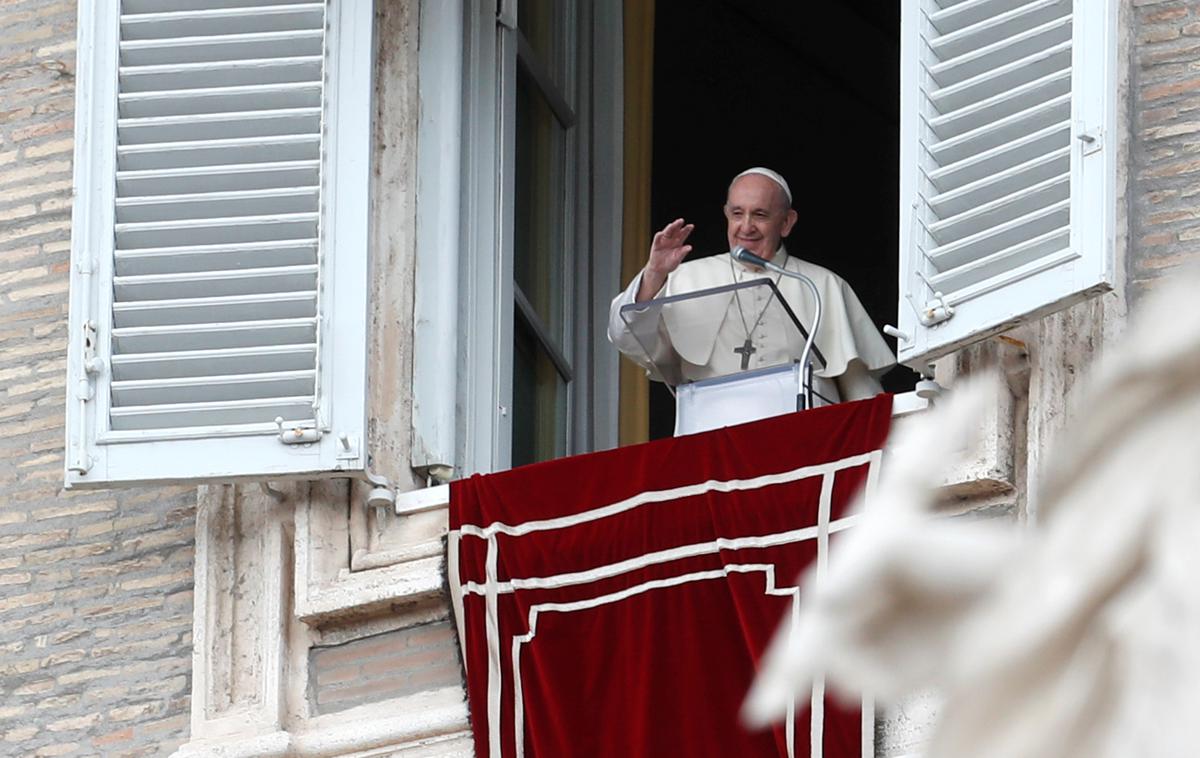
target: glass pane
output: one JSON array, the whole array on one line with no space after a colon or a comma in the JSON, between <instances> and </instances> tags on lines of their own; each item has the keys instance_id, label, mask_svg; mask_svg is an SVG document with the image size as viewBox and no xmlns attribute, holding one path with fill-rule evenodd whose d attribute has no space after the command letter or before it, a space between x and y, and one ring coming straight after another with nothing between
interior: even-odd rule
<instances>
[{"instance_id":1,"label":"glass pane","mask_svg":"<svg viewBox=\"0 0 1200 758\"><path fill-rule=\"evenodd\" d=\"M565 201L565 155L566 135L529 76L519 69L517 82L514 247L514 278L529 300L551 337L561 347L564 331L563 317L564 271L566 214Z\"/></svg>"},{"instance_id":2,"label":"glass pane","mask_svg":"<svg viewBox=\"0 0 1200 758\"><path fill-rule=\"evenodd\" d=\"M567 388L546 351L525 323L518 310L514 315L513 392L513 427L512 466L517 466L566 455Z\"/></svg>"},{"instance_id":3,"label":"glass pane","mask_svg":"<svg viewBox=\"0 0 1200 758\"><path fill-rule=\"evenodd\" d=\"M556 84L562 85L557 75L560 67L557 46L561 36L558 32L560 27L558 11L562 5L561 0L518 0L518 27L544 68L550 72Z\"/></svg>"}]
</instances>

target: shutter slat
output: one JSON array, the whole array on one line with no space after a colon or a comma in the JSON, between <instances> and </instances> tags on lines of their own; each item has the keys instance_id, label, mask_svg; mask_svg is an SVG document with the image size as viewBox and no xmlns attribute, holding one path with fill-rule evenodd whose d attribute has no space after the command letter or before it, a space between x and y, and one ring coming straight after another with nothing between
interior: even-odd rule
<instances>
[{"instance_id":1,"label":"shutter slat","mask_svg":"<svg viewBox=\"0 0 1200 758\"><path fill-rule=\"evenodd\" d=\"M254 162L275 163L318 159L320 152L320 135L299 134L265 138L259 137L204 141L155 143L119 148L118 153L118 166L120 170L134 171L236 164L246 165Z\"/></svg>"},{"instance_id":2,"label":"shutter slat","mask_svg":"<svg viewBox=\"0 0 1200 758\"><path fill-rule=\"evenodd\" d=\"M1070 13L1072 0L1035 0L1002 13L990 14L980 21L929 39L929 46L941 61L965 55L1062 17ZM936 21L931 17L931 22L936 26Z\"/></svg>"},{"instance_id":3,"label":"shutter slat","mask_svg":"<svg viewBox=\"0 0 1200 758\"><path fill-rule=\"evenodd\" d=\"M118 171L116 181L118 190L122 197L161 194L175 194L262 189L277 187L316 186L319 181L319 160L311 160L231 165L199 166L188 166L172 169L155 169L140 171Z\"/></svg>"},{"instance_id":4,"label":"shutter slat","mask_svg":"<svg viewBox=\"0 0 1200 758\"><path fill-rule=\"evenodd\" d=\"M974 229L1006 222L1069 198L1070 178L1069 172L981 205L970 207L957 215L949 217L930 225L929 232L937 243L944 243L960 237Z\"/></svg>"},{"instance_id":5,"label":"shutter slat","mask_svg":"<svg viewBox=\"0 0 1200 758\"><path fill-rule=\"evenodd\" d=\"M214 80L225 86L242 86L278 83L321 81L323 58L317 55L280 58L268 58L130 67L122 67L119 72L121 90L126 93L179 90L195 88L195 81Z\"/></svg>"},{"instance_id":6,"label":"shutter slat","mask_svg":"<svg viewBox=\"0 0 1200 758\"><path fill-rule=\"evenodd\" d=\"M941 87L946 87L1031 55L1038 51L1071 41L1071 20L1069 16L1065 16L996 43L929 67L930 77Z\"/></svg>"},{"instance_id":7,"label":"shutter slat","mask_svg":"<svg viewBox=\"0 0 1200 758\"><path fill-rule=\"evenodd\" d=\"M240 214L255 216L318 211L319 187L293 188L243 191L237 192L216 192L184 195L140 196L120 199L117 204L117 223L127 223L194 219L210 217L232 217Z\"/></svg>"},{"instance_id":8,"label":"shutter slat","mask_svg":"<svg viewBox=\"0 0 1200 758\"><path fill-rule=\"evenodd\" d=\"M1059 150L1034 159L993 176L986 177L975 182L929 199L927 204L937 212L938 219L963 212L968 209L1018 191L1022 188L1044 181L1060 174L1068 166L1070 147L1064 147Z\"/></svg>"},{"instance_id":9,"label":"shutter slat","mask_svg":"<svg viewBox=\"0 0 1200 758\"><path fill-rule=\"evenodd\" d=\"M215 37L201 37L140 41L122 41L120 46L122 66L161 65L243 59L261 57L321 55L324 35L321 29L249 34L238 33Z\"/></svg>"},{"instance_id":10,"label":"shutter slat","mask_svg":"<svg viewBox=\"0 0 1200 758\"><path fill-rule=\"evenodd\" d=\"M315 371L307 370L214 376L158 378L154 379L113 381L111 387L114 409L134 405L166 405L197 402L220 402L269 399L279 397L312 396L315 385Z\"/></svg>"},{"instance_id":11,"label":"shutter slat","mask_svg":"<svg viewBox=\"0 0 1200 758\"><path fill-rule=\"evenodd\" d=\"M259 424L263 425L263 431L272 431L275 418L281 418L286 421L303 421L313 417L312 397L298 396L255 400L226 401L206 403L187 403L122 407L110 409L112 429L116 431L194 428L194 433L204 433L207 427L234 425L238 426Z\"/></svg>"},{"instance_id":12,"label":"shutter slat","mask_svg":"<svg viewBox=\"0 0 1200 758\"><path fill-rule=\"evenodd\" d=\"M117 275L122 276L246 269L267 266L303 265L317 262L317 239L301 239L293 241L272 241L256 243L227 245L206 245L182 247L147 248L136 250L117 250L115 257Z\"/></svg>"},{"instance_id":13,"label":"shutter slat","mask_svg":"<svg viewBox=\"0 0 1200 758\"><path fill-rule=\"evenodd\" d=\"M286 5L177 11L123 15L120 20L122 40L140 40L219 35L233 28L243 33L277 32L298 29L321 29L324 23L324 3L299 3Z\"/></svg>"},{"instance_id":14,"label":"shutter slat","mask_svg":"<svg viewBox=\"0 0 1200 758\"><path fill-rule=\"evenodd\" d=\"M320 81L240 86L216 86L191 89L121 94L117 100L121 118L138 118L225 113L252 110L274 110L313 107L319 107L323 88Z\"/></svg>"},{"instance_id":15,"label":"shutter slat","mask_svg":"<svg viewBox=\"0 0 1200 758\"><path fill-rule=\"evenodd\" d=\"M117 327L198 324L212 324L226 322L314 317L316 312L316 292L293 292L217 297L203 297L174 300L139 301L114 304L114 322Z\"/></svg>"},{"instance_id":16,"label":"shutter slat","mask_svg":"<svg viewBox=\"0 0 1200 758\"><path fill-rule=\"evenodd\" d=\"M1063 229L1044 236L1050 238L1045 245L1033 246L1022 258L997 254L993 263L994 275L979 278L971 283L958 285L946 299L949 305L956 307L971 300L999 290L1015 282L1023 281L1040 272L1049 270L1079 258L1079 253L1069 248L1069 230ZM932 281L936 286L945 287L954 284L953 277L959 275L958 271L948 274L944 282ZM1021 265L1012 265L1021 260L1027 260ZM984 264L981 260L981 271Z\"/></svg>"},{"instance_id":17,"label":"shutter slat","mask_svg":"<svg viewBox=\"0 0 1200 758\"><path fill-rule=\"evenodd\" d=\"M941 34L947 34L983 22L992 17L1015 10L1030 0L957 0L953 2L939 1L941 7L929 14L929 19L933 27Z\"/></svg>"},{"instance_id":18,"label":"shutter slat","mask_svg":"<svg viewBox=\"0 0 1200 758\"><path fill-rule=\"evenodd\" d=\"M252 137L268 137L298 134L320 134L320 107L310 107L268 111L247 111L215 114L119 119L118 131L122 146L129 146L142 144L181 141L200 141Z\"/></svg>"},{"instance_id":19,"label":"shutter slat","mask_svg":"<svg viewBox=\"0 0 1200 758\"><path fill-rule=\"evenodd\" d=\"M318 213L299 213L273 216L216 218L178 221L116 224L116 239L119 250L149 247L165 247L175 244L191 246L261 242L292 239L307 239L317 236Z\"/></svg>"},{"instance_id":20,"label":"shutter slat","mask_svg":"<svg viewBox=\"0 0 1200 758\"><path fill-rule=\"evenodd\" d=\"M114 358L112 367L114 380L142 380L181 377L215 376L231 374L235 372L260 373L308 370L314 365L317 347L315 343L293 345L283 344L245 348L210 349L127 354Z\"/></svg>"},{"instance_id":21,"label":"shutter slat","mask_svg":"<svg viewBox=\"0 0 1200 758\"><path fill-rule=\"evenodd\" d=\"M984 229L954 242L936 247L928 253L930 260L942 272L1017 245L1030 239L1066 225L1069 217L1069 199L1037 210L996 226Z\"/></svg>"},{"instance_id":22,"label":"shutter slat","mask_svg":"<svg viewBox=\"0 0 1200 758\"><path fill-rule=\"evenodd\" d=\"M1026 84L947 113L934 116L926 121L938 139L948 139L1002 120L1013 115L1032 108L1070 92L1071 69L1064 69L1047 75Z\"/></svg>"},{"instance_id":23,"label":"shutter slat","mask_svg":"<svg viewBox=\"0 0 1200 758\"><path fill-rule=\"evenodd\" d=\"M122 10L124 14L129 15L143 13L158 13L178 11L189 11L222 8L243 8L276 5L294 5L298 0L122 0Z\"/></svg>"},{"instance_id":24,"label":"shutter slat","mask_svg":"<svg viewBox=\"0 0 1200 758\"><path fill-rule=\"evenodd\" d=\"M941 112L962 108L989 97L1002 96L1027 83L1070 67L1070 41L1037 51L1023 58L989 70L947 87L930 92L930 98Z\"/></svg>"},{"instance_id":25,"label":"shutter slat","mask_svg":"<svg viewBox=\"0 0 1200 758\"><path fill-rule=\"evenodd\" d=\"M313 342L316 336L316 319L312 317L268 320L250 320L219 323L121 327L114 329L113 338L116 348L123 353L137 354L186 350L215 350L231 348L263 347L272 345L303 344Z\"/></svg>"},{"instance_id":26,"label":"shutter slat","mask_svg":"<svg viewBox=\"0 0 1200 758\"><path fill-rule=\"evenodd\" d=\"M931 183L942 193L951 191L967 184L991 177L1054 152L1070 144L1070 122L1062 122L1032 133L1024 134L1012 141L992 149L978 153L930 172L929 177Z\"/></svg>"},{"instance_id":27,"label":"shutter slat","mask_svg":"<svg viewBox=\"0 0 1200 758\"><path fill-rule=\"evenodd\" d=\"M1013 134L1036 131L1052 124L1070 120L1070 97L1069 93L1036 104L1032 107L995 122L990 123L950 139L938 141L929 145L928 150L940 166L963 160L974 154L997 147L1012 139Z\"/></svg>"},{"instance_id":28,"label":"shutter slat","mask_svg":"<svg viewBox=\"0 0 1200 758\"><path fill-rule=\"evenodd\" d=\"M317 285L317 265L287 267L152 275L115 277L114 290L121 301L132 302L145 300L184 299L202 296L224 296L299 292L315 290Z\"/></svg>"}]
</instances>

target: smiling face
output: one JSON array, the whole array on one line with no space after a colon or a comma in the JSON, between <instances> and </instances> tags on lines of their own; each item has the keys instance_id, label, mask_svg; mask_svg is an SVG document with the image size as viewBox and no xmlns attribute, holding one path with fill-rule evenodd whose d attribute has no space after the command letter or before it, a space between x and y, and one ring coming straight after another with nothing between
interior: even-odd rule
<instances>
[{"instance_id":1,"label":"smiling face","mask_svg":"<svg viewBox=\"0 0 1200 758\"><path fill-rule=\"evenodd\" d=\"M780 186L770 178L757 174L750 174L737 179L730 188L724 210L727 221L727 237L731 250L740 246L769 261L779 248L782 239L788 235L797 219L797 213L789 207L786 196Z\"/></svg>"}]
</instances>

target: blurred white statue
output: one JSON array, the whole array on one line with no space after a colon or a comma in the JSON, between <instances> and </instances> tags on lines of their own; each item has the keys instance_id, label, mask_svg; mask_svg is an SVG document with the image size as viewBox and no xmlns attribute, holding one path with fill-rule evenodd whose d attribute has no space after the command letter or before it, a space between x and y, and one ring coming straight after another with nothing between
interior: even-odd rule
<instances>
[{"instance_id":1,"label":"blurred white statue","mask_svg":"<svg viewBox=\"0 0 1200 758\"><path fill-rule=\"evenodd\" d=\"M804 691L822 670L835 689L869 691L883 702L920 688L932 688L945 698L926 753L929 758L1116 758L1196 755L1193 720L1200 711L1200 350L1200 280L1188 278L1147 305L1119 348L1106 357L1052 455L1052 467L1041 487L1037 527L935 515L934 488L942 465L970 437L987 394L1001 391L995 379L957 384L949 401L909 426L858 526L836 543L826 579L816 588L811 577L796 634L777 637L745 705L746 719L759 725L782 715L789 691Z\"/></svg>"}]
</instances>

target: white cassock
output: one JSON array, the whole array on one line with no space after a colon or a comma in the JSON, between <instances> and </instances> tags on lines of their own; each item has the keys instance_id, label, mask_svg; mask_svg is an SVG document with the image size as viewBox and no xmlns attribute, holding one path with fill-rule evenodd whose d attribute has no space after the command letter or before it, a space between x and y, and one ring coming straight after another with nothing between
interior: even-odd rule
<instances>
[{"instance_id":1,"label":"white cassock","mask_svg":"<svg viewBox=\"0 0 1200 758\"><path fill-rule=\"evenodd\" d=\"M759 287L676 303L661 308L628 313L622 318L620 307L635 302L641 282L641 273L611 302L608 338L620 351L648 370L651 376L673 385L736 373L743 370L743 348L748 337L754 349L746 369L750 370L789 363L800 358L805 341L778 303L769 303L771 289ZM832 271L789 255L781 245L772 262L812 278L822 298L822 320L814 343L827 363L814 359L814 393L834 401L871 396L879 391L878 379L895 364L894 356L849 285ZM683 263L669 277L656 298L762 278L775 279L778 275L748 267L726 253ZM776 286L807 330L815 308L809 289L798 280L782 276ZM835 379L845 376L858 377L847 393L839 393Z\"/></svg>"}]
</instances>

